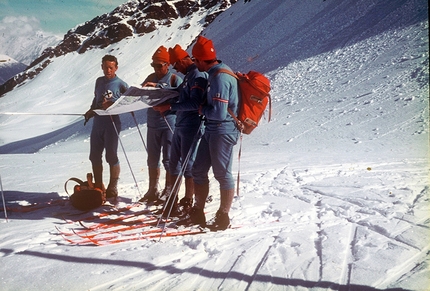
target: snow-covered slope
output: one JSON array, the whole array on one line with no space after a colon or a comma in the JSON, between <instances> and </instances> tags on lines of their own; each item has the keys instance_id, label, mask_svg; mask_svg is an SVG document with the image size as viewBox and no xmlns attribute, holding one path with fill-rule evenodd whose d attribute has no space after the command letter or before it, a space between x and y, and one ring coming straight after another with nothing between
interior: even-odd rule
<instances>
[{"instance_id":1,"label":"snow-covered slope","mask_svg":"<svg viewBox=\"0 0 430 291\"><path fill-rule=\"evenodd\" d=\"M207 37L216 39L219 56L235 69L244 72L254 69L267 73L273 82L274 120L270 124L263 123L260 131L248 141L270 147L270 151L283 151L298 144L310 154L330 156L339 160L344 153L349 157L354 151L369 152L394 156L416 154L420 156L427 154L428 114L427 102L428 92L428 21L427 3L423 1L282 1L265 1L255 3L247 9L238 9L239 5L222 15L218 25L213 25L204 32ZM398 135L409 137L402 139L403 147L395 151L395 145L399 139ZM229 26L232 19L243 20L233 26ZM324 152L320 145L322 141L328 152Z\"/></svg>"},{"instance_id":2,"label":"snow-covered slope","mask_svg":"<svg viewBox=\"0 0 430 291\"><path fill-rule=\"evenodd\" d=\"M66 223L62 218L79 218L67 202L27 213L15 211L17 206L67 197L62 185L71 176L83 177L91 168L88 160L90 124L84 127L82 117L54 115L0 115L0 172L10 221L0 224L0 255L2 259L2 287L6 290L370 290L427 290L429 285L429 138L429 103L428 2L423 0L267 1L254 0L245 4L240 0L216 19L203 33L214 41L220 59L234 69L244 72L255 69L265 73L272 82L272 121L263 120L253 134L243 137L241 161L234 160L234 171L240 170L240 195L235 198L231 212L232 224L240 228L217 233L157 240L144 240L103 247L75 246L65 241L55 228L68 229L80 226ZM118 75L131 84L138 84L150 71L150 57L158 45L172 46L177 43L187 47L201 31L198 16L190 29L177 32L183 21L172 22L171 26L142 37L131 37L100 50L91 50L81 54L73 53L57 58L36 77L0 98L0 112L11 111L45 113L83 113L90 105L95 78L101 74L100 59L107 52L119 57ZM122 167L120 190L123 203L135 201L147 188L146 154L138 130L130 115L124 114L121 140L127 155L120 155ZM218 183L211 177L210 193L214 199L205 209L207 218L211 218L219 207ZM136 113L142 135L146 136L145 110ZM137 188L132 173L137 177Z\"/></svg>"}]
</instances>

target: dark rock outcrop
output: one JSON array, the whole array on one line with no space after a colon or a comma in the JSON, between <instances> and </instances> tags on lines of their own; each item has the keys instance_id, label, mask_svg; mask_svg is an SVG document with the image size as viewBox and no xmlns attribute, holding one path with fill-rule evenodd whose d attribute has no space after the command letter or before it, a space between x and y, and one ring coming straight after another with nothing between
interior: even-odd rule
<instances>
[{"instance_id":1,"label":"dark rock outcrop","mask_svg":"<svg viewBox=\"0 0 430 291\"><path fill-rule=\"evenodd\" d=\"M135 36L139 36L150 33L161 27L171 25L172 21L179 18L189 19L181 29L187 29L190 25L191 17L195 14L202 18L206 27L209 24L221 13L238 1L236 0L204 0L199 3L195 1L188 0L184 0L172 3L165 0L141 0L137 1L129 1L119 6L111 12L97 17L68 31L61 42L56 46L45 49L41 55L33 61L25 71L13 77L0 86L0 96L10 91L16 86L28 80L33 78L51 62L53 58L72 52L84 53L89 50L94 49L101 49L118 42L128 37Z\"/></svg>"}]
</instances>

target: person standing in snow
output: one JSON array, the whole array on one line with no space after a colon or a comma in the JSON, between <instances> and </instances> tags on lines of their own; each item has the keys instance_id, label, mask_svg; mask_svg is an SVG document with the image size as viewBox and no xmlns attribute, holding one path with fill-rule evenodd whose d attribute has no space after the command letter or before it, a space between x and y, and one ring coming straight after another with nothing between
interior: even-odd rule
<instances>
[{"instance_id":1,"label":"person standing in snow","mask_svg":"<svg viewBox=\"0 0 430 291\"><path fill-rule=\"evenodd\" d=\"M90 108L85 114L85 125L90 118L94 117L90 138L90 153L89 158L92 164L95 187L106 191L107 198L118 197L117 185L120 173L120 164L117 153L118 145L118 134L121 129L121 122L118 115L104 116L96 115L93 110L98 109L106 109L116 101L128 88L128 84L119 78L116 74L118 67L118 62L116 57L111 55L105 55L102 59L102 68L104 76L97 78L95 85L94 97ZM103 163L102 158L103 150L105 150L105 158L110 167L110 178L108 186L106 190L103 183Z\"/></svg>"},{"instance_id":2,"label":"person standing in snow","mask_svg":"<svg viewBox=\"0 0 430 291\"><path fill-rule=\"evenodd\" d=\"M188 217L176 224L183 225L198 224L202 226L206 226L213 231L224 230L230 226L229 212L234 198L234 179L232 173L233 147L237 142L240 134L232 117L228 111L228 107L237 115L239 90L237 80L228 74L218 72L222 69L231 70L228 66L217 59L216 52L212 41L202 36L199 36L192 50L197 68L208 73L208 83L206 91L206 102L200 109L200 113L205 116L205 132L200 142L197 152L192 171L194 179L195 197L195 203ZM209 183L208 172L211 167L220 188L220 205L213 221L206 224L204 209L209 192Z\"/></svg>"},{"instance_id":3,"label":"person standing in snow","mask_svg":"<svg viewBox=\"0 0 430 291\"><path fill-rule=\"evenodd\" d=\"M147 115L147 148L148 154L147 163L149 175L149 183L148 192L138 201L149 203L156 202L159 198L168 194L171 188L169 165L171 144L176 116L174 112L170 110L161 113L152 108L148 108ZM182 82L182 78L175 74L171 73L169 69L170 61L169 53L164 46L160 46L153 55L151 65L155 72L151 74L141 83L142 87L153 87L171 89L178 87ZM162 151L162 163L166 172L165 175L165 187L161 196L158 190L158 185L160 174L160 161Z\"/></svg>"},{"instance_id":4,"label":"person standing in snow","mask_svg":"<svg viewBox=\"0 0 430 291\"><path fill-rule=\"evenodd\" d=\"M159 105L153 108L162 113L171 110L176 111L176 121L171 150L169 167L171 174L171 183L177 186L172 191L170 199L166 200L165 217L172 208L170 215L174 216L187 213L191 208L193 203L194 189L194 184L191 170L194 162L195 155L195 151L197 147L196 138L200 137L202 129L201 124L202 121L199 112L199 107L203 104L205 95L204 95L207 83L207 73L199 71L190 56L178 44L169 49L170 60L175 70L185 75L183 83L179 87L179 98L178 102ZM178 194L183 174L185 178L185 196L180 201L178 206ZM187 160L187 156L189 156L185 169L181 174L182 163Z\"/></svg>"}]
</instances>

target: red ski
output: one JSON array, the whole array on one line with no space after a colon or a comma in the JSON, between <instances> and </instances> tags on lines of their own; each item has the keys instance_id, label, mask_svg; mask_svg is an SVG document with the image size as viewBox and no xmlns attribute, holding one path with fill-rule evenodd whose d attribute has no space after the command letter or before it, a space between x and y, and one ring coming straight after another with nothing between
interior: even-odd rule
<instances>
[{"instance_id":1,"label":"red ski","mask_svg":"<svg viewBox=\"0 0 430 291\"><path fill-rule=\"evenodd\" d=\"M147 216L140 218L134 219L130 221L126 221L126 219L138 217L137 216L133 216L125 219L116 218L105 222L101 222L89 225L83 224L85 223L79 220L79 224L84 228L77 230L69 227L70 232L62 230L58 227L56 227L59 232L64 236L83 235L93 233L97 234L115 232L125 231L143 227L156 225L159 220L156 216Z\"/></svg>"},{"instance_id":2,"label":"red ski","mask_svg":"<svg viewBox=\"0 0 430 291\"><path fill-rule=\"evenodd\" d=\"M91 238L87 238L94 244L100 246L108 245L126 242L144 240L159 238L168 237L182 236L191 235L202 234L206 232L206 230L201 228L190 229L190 228L185 229L181 230L170 228L166 228L163 233L163 228L155 228L153 229L144 231L140 233L128 235L120 235L116 237L96 238L97 237Z\"/></svg>"},{"instance_id":3,"label":"red ski","mask_svg":"<svg viewBox=\"0 0 430 291\"><path fill-rule=\"evenodd\" d=\"M130 215L130 217L134 215L149 214L151 213L150 210L145 209L143 210L137 211L130 214L121 214L123 212L129 211L133 208L141 206L136 204L132 204L121 208L115 209L108 211L104 211L100 213L90 215L86 217L80 218L75 220L63 218L67 223L73 223L79 221L90 221L106 217L112 215L119 214L123 215L124 216Z\"/></svg>"}]
</instances>

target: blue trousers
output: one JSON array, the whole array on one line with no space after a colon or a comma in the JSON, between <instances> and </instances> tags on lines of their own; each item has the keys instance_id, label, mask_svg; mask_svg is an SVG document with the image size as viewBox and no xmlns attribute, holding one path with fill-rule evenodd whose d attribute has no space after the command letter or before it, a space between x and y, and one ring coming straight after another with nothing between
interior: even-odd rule
<instances>
[{"instance_id":1,"label":"blue trousers","mask_svg":"<svg viewBox=\"0 0 430 291\"><path fill-rule=\"evenodd\" d=\"M210 133L206 131L201 140L197 152L192 171L195 183L200 185L209 183L208 173L211 167L216 180L219 182L220 190L234 189L235 182L232 173L233 152L233 148L237 141L239 136L239 132L231 133L230 134Z\"/></svg>"},{"instance_id":2,"label":"blue trousers","mask_svg":"<svg viewBox=\"0 0 430 291\"><path fill-rule=\"evenodd\" d=\"M149 168L160 168L160 158L162 152L162 163L166 171L170 173L169 168L170 152L173 134L169 129L162 129L148 128L147 135L147 145L148 153L147 164Z\"/></svg>"},{"instance_id":3,"label":"blue trousers","mask_svg":"<svg viewBox=\"0 0 430 291\"><path fill-rule=\"evenodd\" d=\"M198 132L200 127L176 127L173 137L171 150L170 155L170 174L177 176L180 174L181 168L188 155L189 155L188 161L186 165L183 173L184 177L189 178L193 177L192 174L192 169L194 162L196 154L197 144L198 139L201 135L201 132Z\"/></svg>"},{"instance_id":4,"label":"blue trousers","mask_svg":"<svg viewBox=\"0 0 430 291\"><path fill-rule=\"evenodd\" d=\"M112 166L117 164L119 161L117 153L118 147L118 136L116 130L119 132L121 131L121 122L119 116L112 116L112 120L110 116L95 116L93 121L93 125L90 137L90 153L89 158L93 165L102 165L102 158L103 150L105 150L105 156L107 163ZM113 121L115 125L114 128Z\"/></svg>"}]
</instances>

